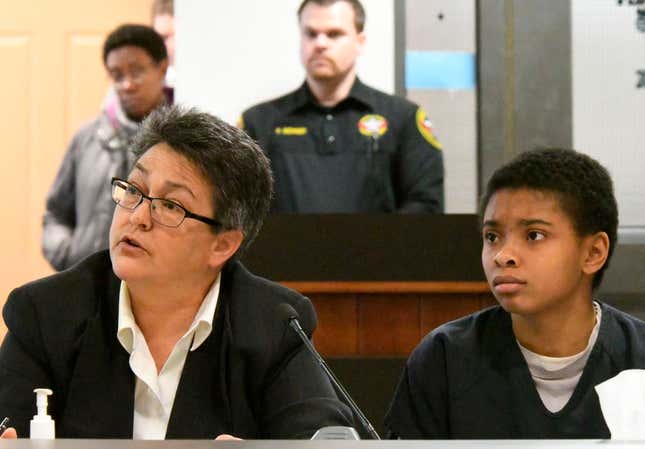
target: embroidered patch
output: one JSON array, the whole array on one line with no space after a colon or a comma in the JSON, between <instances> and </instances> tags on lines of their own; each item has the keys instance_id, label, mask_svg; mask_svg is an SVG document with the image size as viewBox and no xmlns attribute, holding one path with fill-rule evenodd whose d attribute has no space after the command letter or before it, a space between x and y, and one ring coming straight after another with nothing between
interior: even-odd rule
<instances>
[{"instance_id":1,"label":"embroidered patch","mask_svg":"<svg viewBox=\"0 0 645 449\"><path fill-rule=\"evenodd\" d=\"M436 138L433 133L432 124L423 108L419 107L416 114L416 121L417 127L424 139L437 149L440 150L442 149L442 145Z\"/></svg>"},{"instance_id":2,"label":"embroidered patch","mask_svg":"<svg viewBox=\"0 0 645 449\"><path fill-rule=\"evenodd\" d=\"M278 135L303 136L307 134L307 128L305 127L276 127L275 130L275 134Z\"/></svg>"},{"instance_id":3,"label":"embroidered patch","mask_svg":"<svg viewBox=\"0 0 645 449\"><path fill-rule=\"evenodd\" d=\"M388 130L388 124L387 120L383 116L376 114L368 114L361 117L358 123L358 129L361 134L366 136L379 137L385 134Z\"/></svg>"}]
</instances>

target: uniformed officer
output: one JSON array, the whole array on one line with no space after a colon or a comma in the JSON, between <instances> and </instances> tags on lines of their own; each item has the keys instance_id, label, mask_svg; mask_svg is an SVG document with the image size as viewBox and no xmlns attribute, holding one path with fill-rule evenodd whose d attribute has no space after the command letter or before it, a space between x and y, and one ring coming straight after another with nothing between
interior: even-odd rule
<instances>
[{"instance_id":1,"label":"uniformed officer","mask_svg":"<svg viewBox=\"0 0 645 449\"><path fill-rule=\"evenodd\" d=\"M443 213L443 163L441 146L434 136L431 124L424 110L406 99L389 95L366 86L357 78L355 64L365 42L365 12L359 0L304 0L298 11L301 40L301 60L306 72L306 80L299 89L280 98L254 106L243 113L240 124L266 151L271 161L276 183L273 212L328 213L381 212Z\"/></svg>"}]
</instances>

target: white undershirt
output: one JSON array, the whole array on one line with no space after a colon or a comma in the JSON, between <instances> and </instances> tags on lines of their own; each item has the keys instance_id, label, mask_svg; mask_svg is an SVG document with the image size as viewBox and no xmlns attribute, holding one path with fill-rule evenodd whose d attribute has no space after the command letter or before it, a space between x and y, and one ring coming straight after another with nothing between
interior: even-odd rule
<instances>
[{"instance_id":1,"label":"white undershirt","mask_svg":"<svg viewBox=\"0 0 645 449\"><path fill-rule=\"evenodd\" d=\"M188 351L192 351L199 347L211 333L214 314L216 309L220 286L220 274L205 297L188 330L175 345L170 355L159 373L146 341L133 316L129 292L126 283L122 281L120 289L117 338L126 351L130 354L129 365L136 378L134 396L133 439L164 439L177 389Z\"/></svg>"},{"instance_id":2,"label":"white undershirt","mask_svg":"<svg viewBox=\"0 0 645 449\"><path fill-rule=\"evenodd\" d=\"M593 304L596 316L596 323L592 331L586 348L578 354L565 357L548 357L533 352L525 348L517 342L525 359L539 395L544 405L550 412L554 413L561 410L570 399L581 376L592 349L597 339L602 314L599 304L594 300Z\"/></svg>"}]
</instances>

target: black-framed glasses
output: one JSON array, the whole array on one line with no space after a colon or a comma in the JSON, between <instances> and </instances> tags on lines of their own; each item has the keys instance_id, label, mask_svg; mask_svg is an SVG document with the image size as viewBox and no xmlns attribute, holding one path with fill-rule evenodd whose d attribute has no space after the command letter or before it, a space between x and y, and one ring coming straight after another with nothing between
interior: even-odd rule
<instances>
[{"instance_id":1,"label":"black-framed glasses","mask_svg":"<svg viewBox=\"0 0 645 449\"><path fill-rule=\"evenodd\" d=\"M112 200L119 206L129 210L135 210L146 198L150 203L150 208L151 218L156 222L162 225L170 227L178 227L183 222L185 218L191 218L210 225L217 229L221 228L221 223L211 218L199 215L191 212L182 206L170 200L150 197L144 194L134 185L124 180L115 177L111 179L112 191Z\"/></svg>"}]
</instances>

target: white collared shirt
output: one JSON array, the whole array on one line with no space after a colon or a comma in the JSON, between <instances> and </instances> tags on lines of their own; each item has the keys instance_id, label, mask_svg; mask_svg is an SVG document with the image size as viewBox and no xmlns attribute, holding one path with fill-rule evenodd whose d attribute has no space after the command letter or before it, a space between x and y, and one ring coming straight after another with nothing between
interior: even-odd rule
<instances>
[{"instance_id":1,"label":"white collared shirt","mask_svg":"<svg viewBox=\"0 0 645 449\"><path fill-rule=\"evenodd\" d=\"M188 352L197 349L210 335L219 294L221 275L220 274L205 297L188 330L177 342L161 370L157 374L157 369L147 343L135 320L132 310L130 296L126 283L122 281L120 288L117 338L126 351L130 354L129 365L136 378L134 396L133 439L164 439L178 386Z\"/></svg>"}]
</instances>

